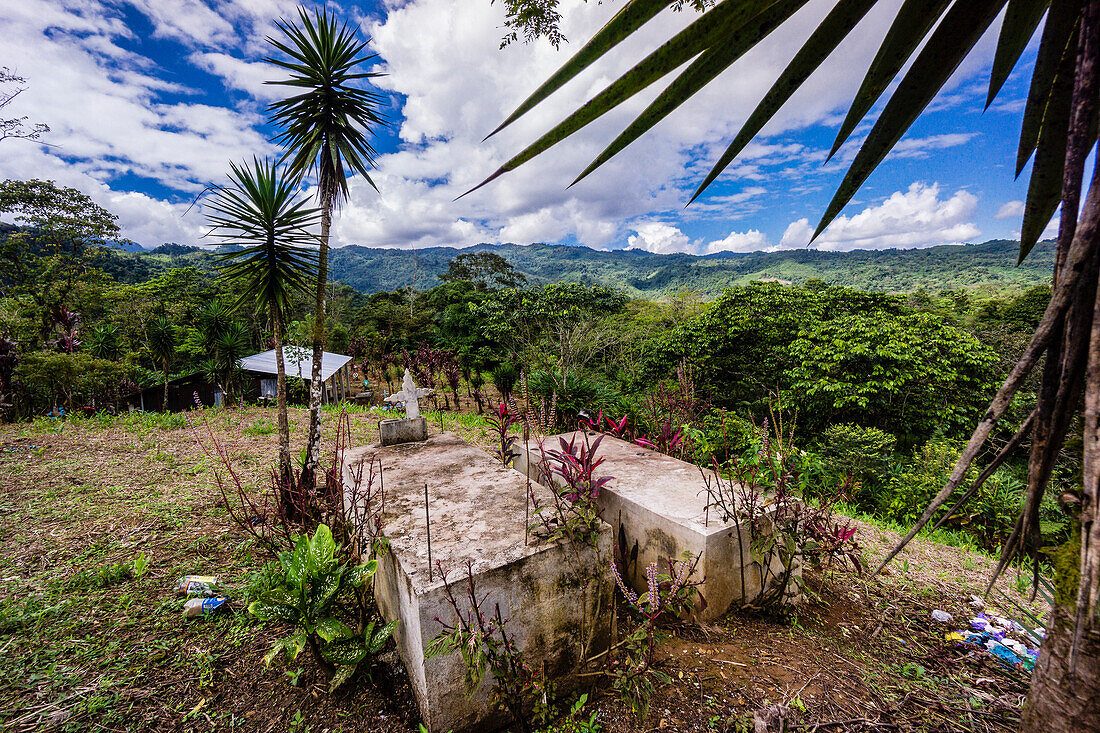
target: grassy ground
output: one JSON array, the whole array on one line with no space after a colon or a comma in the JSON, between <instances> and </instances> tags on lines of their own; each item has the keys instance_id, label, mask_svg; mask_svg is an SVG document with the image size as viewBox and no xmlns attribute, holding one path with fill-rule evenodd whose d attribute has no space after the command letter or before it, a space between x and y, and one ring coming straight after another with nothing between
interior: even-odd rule
<instances>
[{"instance_id":1,"label":"grassy ground","mask_svg":"<svg viewBox=\"0 0 1100 733\"><path fill-rule=\"evenodd\" d=\"M307 660L290 668L264 668L260 659L281 629L256 623L242 610L251 591L262 584L265 559L228 519L214 478L218 462L206 452L214 438L226 446L245 483L262 489L275 441L273 412L262 407L183 415L134 415L0 426L0 575L0 700L0 726L9 730L96 730L415 731L419 716L399 662L389 651L371 671L334 695L327 695L324 675ZM646 719L637 719L597 677L585 708L606 731L742 731L756 709L785 702L805 729L836 730L1012 730L1026 691L1026 679L983 656L943 642L945 627L929 620L933 607L966 617L968 595L982 590L993 560L985 555L919 538L887 574L869 580L841 570L810 574L817 596L784 620L731 615L714 624L675 627L659 654L659 665L674 681L658 690ZM176 578L189 573L218 575L235 600L232 614L184 620L181 599L172 592ZM858 537L872 563L898 538L895 531L861 521ZM487 448L491 434L479 418L444 414L444 426ZM374 441L380 414L353 407L350 414L354 444ZM1011 576L999 582L990 605L1020 618L1014 603L1028 606ZM305 412L294 411L296 453L304 432ZM439 430L439 414L428 414L433 430ZM337 412L328 411L325 425L335 425Z\"/></svg>"}]
</instances>

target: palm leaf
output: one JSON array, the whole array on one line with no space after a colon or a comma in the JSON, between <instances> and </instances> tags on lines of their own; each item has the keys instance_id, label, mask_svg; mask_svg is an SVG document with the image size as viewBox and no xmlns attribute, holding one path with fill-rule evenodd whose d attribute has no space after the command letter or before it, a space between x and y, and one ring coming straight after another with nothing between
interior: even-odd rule
<instances>
[{"instance_id":1,"label":"palm leaf","mask_svg":"<svg viewBox=\"0 0 1100 733\"><path fill-rule=\"evenodd\" d=\"M1020 174L1036 148L1043 120L1059 69L1064 68L1066 57L1076 49L1077 30L1080 13L1080 0L1053 0L1044 28L1032 74L1031 82L1021 127L1016 165L1016 176Z\"/></svg>"},{"instance_id":2,"label":"palm leaf","mask_svg":"<svg viewBox=\"0 0 1100 733\"><path fill-rule=\"evenodd\" d=\"M1007 0L967 0L953 5L929 39L902 80L858 152L815 231L815 239L839 213L866 179L898 141L916 118L925 108L978 41L1003 7Z\"/></svg>"},{"instance_id":3,"label":"palm leaf","mask_svg":"<svg viewBox=\"0 0 1100 733\"><path fill-rule=\"evenodd\" d=\"M1061 199L1068 129L1072 105L1074 56L1067 53L1051 88L1040 128L1025 207L1022 227L1019 258L1021 262L1031 250L1054 214Z\"/></svg>"},{"instance_id":4,"label":"palm leaf","mask_svg":"<svg viewBox=\"0 0 1100 733\"><path fill-rule=\"evenodd\" d=\"M766 37L809 1L807 0L780 0L702 54L683 72L573 181L574 185L616 154L677 108L731 65L745 53Z\"/></svg>"},{"instance_id":5,"label":"palm leaf","mask_svg":"<svg viewBox=\"0 0 1100 733\"><path fill-rule=\"evenodd\" d=\"M1050 5L1050 0L1009 0L999 37L990 79L986 105L987 109L999 92L1034 33L1045 12Z\"/></svg>"},{"instance_id":6,"label":"palm leaf","mask_svg":"<svg viewBox=\"0 0 1100 733\"><path fill-rule=\"evenodd\" d=\"M564 65L537 89L503 122L486 137L487 139L506 127L550 95L605 54L664 9L671 4L671 0L631 0L602 28Z\"/></svg>"},{"instance_id":7,"label":"palm leaf","mask_svg":"<svg viewBox=\"0 0 1100 733\"><path fill-rule=\"evenodd\" d=\"M905 0L873 60L839 130L828 157L832 158L904 65L949 4L950 0Z\"/></svg>"},{"instance_id":8,"label":"palm leaf","mask_svg":"<svg viewBox=\"0 0 1100 733\"><path fill-rule=\"evenodd\" d=\"M507 162L482 182L462 195L467 195L538 155L624 102L656 81L735 31L761 12L774 4L777 0L724 0L653 52L562 122Z\"/></svg>"},{"instance_id":9,"label":"palm leaf","mask_svg":"<svg viewBox=\"0 0 1100 733\"><path fill-rule=\"evenodd\" d=\"M282 128L274 139L286 149L280 161L287 164L290 174L298 180L316 170L323 199L338 203L348 195L348 171L362 175L373 187L377 187L367 171L374 165L376 153L369 139L373 128L386 122L379 110L385 101L381 95L351 85L356 81L381 76L379 72L359 72L358 67L377 58L374 54L364 54L367 44L357 38L357 29L340 22L326 10L316 12L312 17L299 7L300 27L285 21L276 22L286 41L268 37L267 41L290 60L270 57L264 60L292 73L289 78L265 83L301 89L301 93L268 105L271 122Z\"/></svg>"},{"instance_id":10,"label":"palm leaf","mask_svg":"<svg viewBox=\"0 0 1100 733\"><path fill-rule=\"evenodd\" d=\"M879 0L841 0L822 22L788 65L743 126L735 138L693 194L689 202L693 202L742 151L767 123L835 49L840 43L874 6Z\"/></svg>"}]
</instances>

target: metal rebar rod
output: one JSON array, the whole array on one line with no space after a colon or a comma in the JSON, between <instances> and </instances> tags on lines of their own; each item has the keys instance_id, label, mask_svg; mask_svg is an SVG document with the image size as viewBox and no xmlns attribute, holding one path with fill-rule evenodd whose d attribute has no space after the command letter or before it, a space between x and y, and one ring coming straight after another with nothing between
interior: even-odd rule
<instances>
[{"instance_id":1,"label":"metal rebar rod","mask_svg":"<svg viewBox=\"0 0 1100 733\"><path fill-rule=\"evenodd\" d=\"M427 540L428 561L429 581L432 581L432 555L431 548L430 525L430 520L428 492L428 485L424 484L425 509Z\"/></svg>"}]
</instances>

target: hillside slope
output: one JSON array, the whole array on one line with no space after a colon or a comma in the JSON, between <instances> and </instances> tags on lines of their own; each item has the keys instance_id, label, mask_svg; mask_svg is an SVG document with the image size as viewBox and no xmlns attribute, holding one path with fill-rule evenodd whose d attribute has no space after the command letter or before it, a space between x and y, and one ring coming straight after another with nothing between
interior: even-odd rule
<instances>
[{"instance_id":1,"label":"hillside slope","mask_svg":"<svg viewBox=\"0 0 1100 733\"><path fill-rule=\"evenodd\" d=\"M463 252L492 251L504 257L533 284L560 281L593 282L621 289L636 297L657 298L687 289L712 298L726 288L770 277L799 284L813 278L866 291L902 292L964 288L996 290L1017 289L1049 281L1053 260L1053 243L1039 244L1022 266L1016 267L1017 241L996 240L974 245L947 245L917 250L832 252L804 249L765 253L711 255L704 257L683 254L661 255L632 250L600 251L585 247L541 244L523 245L478 245L460 250L448 247L405 250L348 246L330 251L331 278L366 293L412 286L424 290L438 284L438 277L454 257ZM121 281L139 282L172 267L194 266L204 270L212 266L210 251L178 245L166 245L150 252L132 253L106 250L101 266Z\"/></svg>"}]
</instances>

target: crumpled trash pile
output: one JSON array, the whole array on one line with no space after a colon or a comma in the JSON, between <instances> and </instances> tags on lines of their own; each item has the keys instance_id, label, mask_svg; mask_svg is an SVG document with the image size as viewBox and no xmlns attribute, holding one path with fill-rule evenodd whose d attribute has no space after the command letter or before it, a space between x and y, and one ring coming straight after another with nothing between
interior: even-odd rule
<instances>
[{"instance_id":1,"label":"crumpled trash pile","mask_svg":"<svg viewBox=\"0 0 1100 733\"><path fill-rule=\"evenodd\" d=\"M1014 620L999 616L992 616L979 612L969 620L970 628L954 630L945 634L945 640L963 646L972 646L981 647L1007 667L1026 671L1030 671L1034 668L1045 633L1043 628L1029 629ZM941 623L950 623L952 619L951 615L941 610L937 610L932 613L933 619Z\"/></svg>"}]
</instances>

